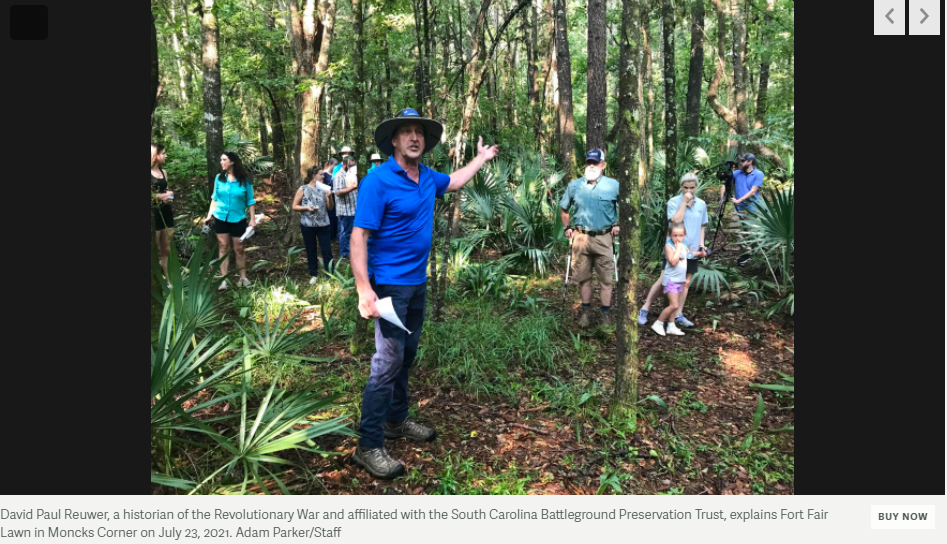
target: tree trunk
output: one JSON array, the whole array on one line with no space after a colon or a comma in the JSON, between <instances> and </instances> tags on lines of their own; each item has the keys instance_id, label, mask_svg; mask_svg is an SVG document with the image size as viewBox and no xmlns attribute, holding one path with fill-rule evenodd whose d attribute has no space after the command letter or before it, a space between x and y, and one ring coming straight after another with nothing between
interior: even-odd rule
<instances>
[{"instance_id":1,"label":"tree trunk","mask_svg":"<svg viewBox=\"0 0 947 544\"><path fill-rule=\"evenodd\" d=\"M351 141L350 132L351 127L348 108L348 101L344 99L344 94L341 103L342 114L341 123L341 127L342 141L346 144Z\"/></svg>"},{"instance_id":2,"label":"tree trunk","mask_svg":"<svg viewBox=\"0 0 947 544\"><path fill-rule=\"evenodd\" d=\"M543 79L542 85L537 89L539 96L540 103L534 119L534 133L539 144L542 158L545 164L546 145L551 140L547 130L543 129L554 123L544 122L545 108L550 85L556 86L557 79L550 76L554 73L555 53L555 29L554 18L549 16L545 33L546 39L545 44L547 53L543 57L543 63L542 67ZM543 2L541 14L552 13L552 0L542 0ZM553 119L557 119L559 111L556 111ZM539 18L536 19L538 25ZM535 0L537 3L541 0Z\"/></svg>"},{"instance_id":3,"label":"tree trunk","mask_svg":"<svg viewBox=\"0 0 947 544\"><path fill-rule=\"evenodd\" d=\"M530 7L528 31L526 42L528 67L527 74L527 89L529 105L529 115L530 123L533 127L535 140L539 141L540 126L537 120L538 115L539 95L538 68L537 62L538 52L538 21L537 6L538 0L533 0Z\"/></svg>"},{"instance_id":4,"label":"tree trunk","mask_svg":"<svg viewBox=\"0 0 947 544\"><path fill-rule=\"evenodd\" d=\"M633 0L623 0L619 71L619 116L617 164L620 187L619 211L621 233L620 237L618 293L618 318L615 392L609 414L612 421L625 423L633 430L636 426L638 392L637 311L636 292L641 250L639 217L641 184L635 182L633 150L638 148L634 123L634 112L638 107L637 75L635 67L636 59L630 41L636 25Z\"/></svg>"},{"instance_id":5,"label":"tree trunk","mask_svg":"<svg viewBox=\"0 0 947 544\"><path fill-rule=\"evenodd\" d=\"M356 56L355 60L356 76L355 86L353 90L353 96L355 104L354 131L353 147L356 159L364 165L368 165L366 152L368 151L365 140L365 79L364 68L364 35L363 28L364 6L362 0L352 0L352 7L355 20L354 28L356 36Z\"/></svg>"},{"instance_id":6,"label":"tree trunk","mask_svg":"<svg viewBox=\"0 0 947 544\"><path fill-rule=\"evenodd\" d=\"M717 14L717 31L718 35L717 52L717 62L714 76L708 88L706 99L712 110L727 124L730 135L735 134L736 116L730 108L721 101L718 95L720 84L724 78L726 69L725 60L725 44L726 22L722 0L712 0ZM728 148L734 145L731 137L726 144Z\"/></svg>"},{"instance_id":7,"label":"tree trunk","mask_svg":"<svg viewBox=\"0 0 947 544\"><path fill-rule=\"evenodd\" d=\"M561 151L561 143L562 121L560 113L560 100L558 70L558 65L555 41L555 30L553 32L553 44L550 49L551 53L551 70L556 74L552 79L551 91L552 93L553 102L554 136L554 140L557 151ZM565 166L560 166L568 177L571 173L569 170L565 170ZM560 163L562 162L561 157L561 153L557 153ZM555 29L555 23L553 27Z\"/></svg>"},{"instance_id":8,"label":"tree trunk","mask_svg":"<svg viewBox=\"0 0 947 544\"><path fill-rule=\"evenodd\" d=\"M647 137L648 171L653 173L654 167L654 117L655 113L654 94L653 61L649 38L650 28L651 0L644 0L641 16L642 40L644 48L644 58L646 65L645 74L648 90L647 119Z\"/></svg>"},{"instance_id":9,"label":"tree trunk","mask_svg":"<svg viewBox=\"0 0 947 544\"><path fill-rule=\"evenodd\" d=\"M293 23L294 43L296 47L298 62L298 72L301 82L309 84L300 96L301 120L299 146L299 167L297 171L297 182L301 182L310 167L317 164L319 155L320 106L326 85L315 80L327 67L336 9L336 0L324 0L324 19L320 21L316 17L315 0L307 0L303 13L299 15L294 1L289 2ZM317 39L321 33L321 40Z\"/></svg>"},{"instance_id":10,"label":"tree trunk","mask_svg":"<svg viewBox=\"0 0 947 544\"><path fill-rule=\"evenodd\" d=\"M762 35L762 61L760 67L760 74L754 125L754 129L761 129L764 125L767 108L767 99L771 56L769 50L772 34L771 30L772 16L775 0L767 0L767 11L764 17L764 25L761 31Z\"/></svg>"},{"instance_id":11,"label":"tree trunk","mask_svg":"<svg viewBox=\"0 0 947 544\"><path fill-rule=\"evenodd\" d=\"M748 136L748 125L746 115L747 92L746 73L744 68L745 58L746 27L743 13L739 2L730 2L733 12L734 30L733 57L734 87L736 103L736 131L741 136L738 148L738 153L744 153L746 149L746 140Z\"/></svg>"},{"instance_id":12,"label":"tree trunk","mask_svg":"<svg viewBox=\"0 0 947 544\"><path fill-rule=\"evenodd\" d=\"M204 113L205 124L208 194L209 196L213 190L214 177L219 170L219 163L220 157L224 150L223 139L221 89L220 69L218 45L219 34L216 17L213 10L214 6L214 0L203 0L203 5L201 22L202 28L202 59L204 75L203 87Z\"/></svg>"},{"instance_id":13,"label":"tree trunk","mask_svg":"<svg viewBox=\"0 0 947 544\"><path fill-rule=\"evenodd\" d=\"M275 168L286 168L285 155L285 140L283 122L280 104L270 87L266 85L261 85L261 87L269 99L271 112L270 118L271 122L273 153L272 154ZM267 74L269 79L274 80L279 79L281 70L268 56L267 59ZM272 8L268 8L264 12L265 23L267 29L271 30L275 28L275 21ZM267 41L267 47L272 46Z\"/></svg>"},{"instance_id":14,"label":"tree trunk","mask_svg":"<svg viewBox=\"0 0 947 544\"><path fill-rule=\"evenodd\" d=\"M516 79L518 56L518 46L521 40L514 40L512 50L512 54L510 57L509 72L506 101L507 111L506 119L512 119L514 129L518 128L519 124L518 116L519 108L517 107L517 96ZM521 33L523 36L522 41L526 41L525 34L527 29L528 19L521 23ZM497 132L494 137L498 137Z\"/></svg>"},{"instance_id":15,"label":"tree trunk","mask_svg":"<svg viewBox=\"0 0 947 544\"><path fill-rule=\"evenodd\" d=\"M172 46L175 56L175 61L179 77L179 85L181 104L186 107L188 103L187 84L187 80L185 68L182 59L184 55L183 49L180 45L179 41L177 27L172 31ZM172 25L177 26L177 18L175 2L171 1L169 6ZM187 21L186 12L182 23L186 25Z\"/></svg>"},{"instance_id":16,"label":"tree trunk","mask_svg":"<svg viewBox=\"0 0 947 544\"><path fill-rule=\"evenodd\" d=\"M437 249L436 244L432 242L431 250L429 258L430 274L429 282L431 293L433 314L431 318L435 321L439 321L441 317L442 304L443 300L439 295L439 286L437 262ZM432 240L437 240L437 215L435 212L432 228Z\"/></svg>"},{"instance_id":17,"label":"tree trunk","mask_svg":"<svg viewBox=\"0 0 947 544\"><path fill-rule=\"evenodd\" d=\"M392 90L390 64L387 41L387 27L386 25L383 35L383 39L382 46L384 53L385 83L385 95L386 105L385 116L393 114L392 105Z\"/></svg>"},{"instance_id":18,"label":"tree trunk","mask_svg":"<svg viewBox=\"0 0 947 544\"><path fill-rule=\"evenodd\" d=\"M276 98L268 87L264 86L263 88L270 100L271 106L271 115L272 123L271 123L273 143L273 153L274 165L278 168L285 168L285 142L281 112Z\"/></svg>"},{"instance_id":19,"label":"tree trunk","mask_svg":"<svg viewBox=\"0 0 947 544\"><path fill-rule=\"evenodd\" d=\"M663 25L663 50L664 72L665 106L665 146L666 158L665 181L665 201L678 191L678 183L676 169L677 135L675 77L674 62L674 14L671 0L664 0L662 5Z\"/></svg>"},{"instance_id":20,"label":"tree trunk","mask_svg":"<svg viewBox=\"0 0 947 544\"><path fill-rule=\"evenodd\" d=\"M734 142L732 136L735 132L735 114L731 114L728 105L724 105L717 96L718 91L717 88L725 74L725 50L726 20L722 0L712 0L717 14L717 36L718 34L717 46L718 60L714 78L711 82L706 99L715 113L719 116L727 123L730 136L727 142L727 148L734 147ZM732 99L728 101L731 106L733 102ZM710 87L714 87L712 93ZM725 154L728 149L724 149Z\"/></svg>"},{"instance_id":21,"label":"tree trunk","mask_svg":"<svg viewBox=\"0 0 947 544\"><path fill-rule=\"evenodd\" d=\"M432 94L431 69L430 32L429 33L430 20L428 10L428 0L421 0L422 4L423 28L424 39L423 43L424 47L423 53L422 64L424 69L423 74L424 78L422 82L424 89L424 102L418 105L424 107L425 114L433 117L431 95Z\"/></svg>"},{"instance_id":22,"label":"tree trunk","mask_svg":"<svg viewBox=\"0 0 947 544\"><path fill-rule=\"evenodd\" d=\"M261 102L259 106L259 124L261 148L260 151L261 155L269 155L268 150L268 137L266 120L264 110L264 106Z\"/></svg>"},{"instance_id":23,"label":"tree trunk","mask_svg":"<svg viewBox=\"0 0 947 544\"><path fill-rule=\"evenodd\" d=\"M606 144L605 140L607 116L606 105L606 74L605 70L606 48L606 11L605 0L588 0L588 32L587 109L586 150L594 148L605 149Z\"/></svg>"},{"instance_id":24,"label":"tree trunk","mask_svg":"<svg viewBox=\"0 0 947 544\"><path fill-rule=\"evenodd\" d=\"M689 76L686 102L687 108L684 126L684 134L686 138L695 138L699 135L700 121L700 107L701 87L703 79L703 62L704 0L692 0L692 10L690 56Z\"/></svg>"},{"instance_id":25,"label":"tree trunk","mask_svg":"<svg viewBox=\"0 0 947 544\"><path fill-rule=\"evenodd\" d=\"M453 41L449 34L452 28L449 19L450 15L448 11L448 20L442 23L442 31L445 34L441 40L443 50L442 57L442 77L446 82L450 69L452 55L451 52ZM438 103L438 109L444 102L444 100L449 92L449 86L445 86L442 94L441 99ZM432 104L431 115L434 116L440 113L439 109L435 110L435 103L432 99Z\"/></svg>"},{"instance_id":26,"label":"tree trunk","mask_svg":"<svg viewBox=\"0 0 947 544\"><path fill-rule=\"evenodd\" d=\"M186 84L190 97L194 97L198 94L193 90L195 84L193 74L197 72L198 64L195 53L195 48L189 46L191 43L188 27L189 16L188 18L187 1L181 0L181 10L182 16L181 35L183 43L182 48L185 54L185 61L188 67L185 73Z\"/></svg>"},{"instance_id":27,"label":"tree trunk","mask_svg":"<svg viewBox=\"0 0 947 544\"><path fill-rule=\"evenodd\" d=\"M322 144L323 148L326 152L326 160L333 155L332 144L336 125L335 121L338 116L338 107L336 104L333 109L333 103L332 99L335 93L328 89L324 95L324 102L323 109L326 120L326 124Z\"/></svg>"},{"instance_id":28,"label":"tree trunk","mask_svg":"<svg viewBox=\"0 0 947 544\"><path fill-rule=\"evenodd\" d=\"M638 127L639 135L638 170L639 186L647 187L648 173L650 169L648 161L648 126L650 119L649 109L645 100L645 90L646 76L650 62L650 52L647 46L647 33L644 22L648 16L648 7L647 0L639 0L636 5L637 9L633 36L638 49L636 53L638 65L637 74L637 96L639 107L638 111L639 119Z\"/></svg>"},{"instance_id":29,"label":"tree trunk","mask_svg":"<svg viewBox=\"0 0 947 544\"><path fill-rule=\"evenodd\" d=\"M319 109L313 88L315 84L310 80L313 74L315 61L314 52L314 43L317 21L314 0L306 0L303 12L299 14L296 0L289 0L290 13L294 42L294 49L297 62L296 68L298 85L305 85L305 90L296 95L297 126L298 126L296 171L294 177L297 185L305 177L306 171L315 161L315 148L319 146L314 140L316 127L319 123Z\"/></svg>"},{"instance_id":30,"label":"tree trunk","mask_svg":"<svg viewBox=\"0 0 947 544\"><path fill-rule=\"evenodd\" d=\"M247 98L242 85L236 84L234 88L237 90L237 100L240 102L241 114L238 124L241 134L249 135L253 133L252 128L250 111L247 106ZM231 101L232 93L228 97L228 101Z\"/></svg>"},{"instance_id":31,"label":"tree trunk","mask_svg":"<svg viewBox=\"0 0 947 544\"><path fill-rule=\"evenodd\" d=\"M412 0L412 7L415 23L414 27L416 56L415 71L414 69L415 79L416 108L422 109L425 99L425 76L424 71L425 67L424 56L424 52L421 35L423 22L418 2L424 0Z\"/></svg>"},{"instance_id":32,"label":"tree trunk","mask_svg":"<svg viewBox=\"0 0 947 544\"><path fill-rule=\"evenodd\" d=\"M574 177L576 170L574 155L574 124L572 98L571 64L568 41L568 29L566 23L566 0L555 0L555 6L554 10L556 30L557 72L559 91L559 117L561 125L560 148L561 165L568 179Z\"/></svg>"},{"instance_id":33,"label":"tree trunk","mask_svg":"<svg viewBox=\"0 0 947 544\"><path fill-rule=\"evenodd\" d=\"M452 55L451 52L453 41L449 34L452 28L450 24L448 11L448 20L441 23L443 35L440 41L443 49L442 58L441 78L447 79L450 69ZM432 100L431 115L435 116L440 114L440 110L435 108L435 104L438 104L437 108L444 104L444 99L449 91L449 86L445 86L440 101L436 103Z\"/></svg>"},{"instance_id":34,"label":"tree trunk","mask_svg":"<svg viewBox=\"0 0 947 544\"><path fill-rule=\"evenodd\" d=\"M152 104L151 108L152 122L157 101L159 82L159 70L158 55L157 34L154 15L152 15L151 42L151 88Z\"/></svg>"}]
</instances>

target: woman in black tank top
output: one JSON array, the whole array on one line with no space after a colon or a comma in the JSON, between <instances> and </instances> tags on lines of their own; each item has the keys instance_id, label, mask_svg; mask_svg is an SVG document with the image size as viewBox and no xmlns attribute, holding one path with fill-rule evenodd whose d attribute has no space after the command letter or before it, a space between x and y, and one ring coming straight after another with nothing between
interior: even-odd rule
<instances>
[{"instance_id":1,"label":"woman in black tank top","mask_svg":"<svg viewBox=\"0 0 947 544\"><path fill-rule=\"evenodd\" d=\"M151 177L153 197L153 210L156 241L159 250L160 264L167 279L167 266L170 250L170 241L173 234L174 221L172 208L170 203L173 199L173 191L169 191L166 173L162 167L166 159L166 151L162 145L151 143ZM167 283L170 289L170 282Z\"/></svg>"}]
</instances>

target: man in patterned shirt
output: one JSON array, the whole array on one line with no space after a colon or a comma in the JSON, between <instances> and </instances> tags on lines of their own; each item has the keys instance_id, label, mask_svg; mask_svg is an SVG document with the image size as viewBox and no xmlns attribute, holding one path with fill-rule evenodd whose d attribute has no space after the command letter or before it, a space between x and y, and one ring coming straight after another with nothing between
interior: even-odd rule
<instances>
[{"instance_id":1,"label":"man in patterned shirt","mask_svg":"<svg viewBox=\"0 0 947 544\"><path fill-rule=\"evenodd\" d=\"M358 183L356 175L356 159L350 155L343 160L340 170L333 176L332 192L336 199L336 208L339 225L339 241L341 258L349 258L349 243L354 221Z\"/></svg>"}]
</instances>

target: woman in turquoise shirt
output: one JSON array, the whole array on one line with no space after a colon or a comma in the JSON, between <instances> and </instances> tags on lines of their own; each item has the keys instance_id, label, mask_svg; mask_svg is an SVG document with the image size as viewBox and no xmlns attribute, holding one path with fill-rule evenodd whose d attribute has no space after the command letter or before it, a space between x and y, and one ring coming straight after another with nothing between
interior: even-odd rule
<instances>
[{"instance_id":1,"label":"woman in turquoise shirt","mask_svg":"<svg viewBox=\"0 0 947 544\"><path fill-rule=\"evenodd\" d=\"M205 225L214 218L214 227L219 244L219 255L223 260L220 265L220 274L226 277L229 265L228 247L232 243L240 278L239 283L243 286L249 286L250 282L246 276L246 261L244 245L239 239L245 232L247 228L255 228L254 200L252 178L245 169L238 155L232 152L225 152L220 158L222 172L216 175L210 208L204 221ZM227 282L224 278L218 290L227 289ZM246 215L249 208L249 221Z\"/></svg>"}]
</instances>

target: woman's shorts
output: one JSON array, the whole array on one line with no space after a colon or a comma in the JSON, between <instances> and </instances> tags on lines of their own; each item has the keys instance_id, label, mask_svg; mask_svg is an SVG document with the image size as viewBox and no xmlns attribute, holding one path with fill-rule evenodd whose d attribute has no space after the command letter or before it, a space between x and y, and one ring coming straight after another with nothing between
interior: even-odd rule
<instances>
[{"instance_id":1,"label":"woman's shorts","mask_svg":"<svg viewBox=\"0 0 947 544\"><path fill-rule=\"evenodd\" d=\"M683 291L684 282L678 282L668 281L663 290L664 293L679 293Z\"/></svg>"},{"instance_id":2,"label":"woman's shorts","mask_svg":"<svg viewBox=\"0 0 947 544\"><path fill-rule=\"evenodd\" d=\"M162 205L154 209L155 230L160 230L174 227L174 218L172 209L170 205Z\"/></svg>"},{"instance_id":3,"label":"woman's shorts","mask_svg":"<svg viewBox=\"0 0 947 544\"><path fill-rule=\"evenodd\" d=\"M229 223L216 218L215 217L214 225L214 229L217 234L228 234L232 237L236 237L238 238L245 233L247 226L247 218L235 223Z\"/></svg>"}]
</instances>

